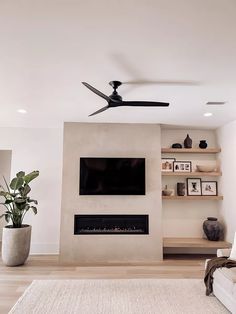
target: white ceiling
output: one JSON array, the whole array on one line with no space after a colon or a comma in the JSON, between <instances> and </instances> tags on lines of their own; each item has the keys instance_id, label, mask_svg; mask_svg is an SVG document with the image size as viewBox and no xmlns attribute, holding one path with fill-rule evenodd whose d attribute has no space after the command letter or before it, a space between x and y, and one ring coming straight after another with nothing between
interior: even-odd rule
<instances>
[{"instance_id":1,"label":"white ceiling","mask_svg":"<svg viewBox=\"0 0 236 314\"><path fill-rule=\"evenodd\" d=\"M0 0L0 7L0 126L51 127L61 126L63 121L104 122L156 123L215 128L236 119L236 0L175 0L171 1L161 0L63 0ZM91 118L87 115L106 105L105 101L94 94L80 83L86 81L106 94L111 95L112 89L107 83L111 80L132 81L142 80L153 81L153 84L135 85L131 84L121 85L119 92L125 100L148 100L170 102L170 108L113 108ZM228 101L224 106L206 106L206 101ZM203 117L203 112L211 111L214 115L209 118ZM22 107L29 112L24 115L16 112Z\"/></svg>"}]
</instances>

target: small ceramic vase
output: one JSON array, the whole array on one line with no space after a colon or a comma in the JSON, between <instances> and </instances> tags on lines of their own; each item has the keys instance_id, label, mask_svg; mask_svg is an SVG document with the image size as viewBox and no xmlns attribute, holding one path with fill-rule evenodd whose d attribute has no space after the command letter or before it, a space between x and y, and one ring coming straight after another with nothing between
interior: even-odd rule
<instances>
[{"instance_id":1,"label":"small ceramic vase","mask_svg":"<svg viewBox=\"0 0 236 314\"><path fill-rule=\"evenodd\" d=\"M199 148L204 149L206 149L208 145L206 141L207 140L200 140L199 147Z\"/></svg>"},{"instance_id":2,"label":"small ceramic vase","mask_svg":"<svg viewBox=\"0 0 236 314\"><path fill-rule=\"evenodd\" d=\"M185 196L185 183L177 183L177 195L180 196Z\"/></svg>"},{"instance_id":3,"label":"small ceramic vase","mask_svg":"<svg viewBox=\"0 0 236 314\"><path fill-rule=\"evenodd\" d=\"M192 140L189 136L189 135L188 133L184 141L184 147L187 148L192 148Z\"/></svg>"}]
</instances>

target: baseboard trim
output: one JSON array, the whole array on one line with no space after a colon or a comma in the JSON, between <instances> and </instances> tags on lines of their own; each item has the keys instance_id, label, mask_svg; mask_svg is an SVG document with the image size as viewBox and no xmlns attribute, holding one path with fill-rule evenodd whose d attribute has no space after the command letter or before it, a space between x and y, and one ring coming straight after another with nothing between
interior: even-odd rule
<instances>
[{"instance_id":1,"label":"baseboard trim","mask_svg":"<svg viewBox=\"0 0 236 314\"><path fill-rule=\"evenodd\" d=\"M59 243L31 243L30 254L31 255L58 255L59 253Z\"/></svg>"},{"instance_id":2,"label":"baseboard trim","mask_svg":"<svg viewBox=\"0 0 236 314\"><path fill-rule=\"evenodd\" d=\"M30 256L48 256L46 255L53 256L59 256L59 253L51 253L53 252L45 253L31 253L30 251Z\"/></svg>"}]
</instances>

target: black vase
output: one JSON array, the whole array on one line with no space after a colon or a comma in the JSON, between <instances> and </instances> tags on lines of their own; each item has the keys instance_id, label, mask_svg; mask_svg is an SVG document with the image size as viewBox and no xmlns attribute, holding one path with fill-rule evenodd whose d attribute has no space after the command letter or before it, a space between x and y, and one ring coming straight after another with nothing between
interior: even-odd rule
<instances>
[{"instance_id":1,"label":"black vase","mask_svg":"<svg viewBox=\"0 0 236 314\"><path fill-rule=\"evenodd\" d=\"M208 240L213 241L218 241L221 239L223 239L223 227L219 221L214 217L208 217L207 220L204 221L203 225L203 229Z\"/></svg>"},{"instance_id":2,"label":"black vase","mask_svg":"<svg viewBox=\"0 0 236 314\"><path fill-rule=\"evenodd\" d=\"M208 145L206 141L207 140L200 140L199 147L199 148L204 149L206 149Z\"/></svg>"},{"instance_id":3,"label":"black vase","mask_svg":"<svg viewBox=\"0 0 236 314\"><path fill-rule=\"evenodd\" d=\"M184 147L187 148L192 148L192 140L189 136L189 135L188 133L184 141Z\"/></svg>"},{"instance_id":4,"label":"black vase","mask_svg":"<svg viewBox=\"0 0 236 314\"><path fill-rule=\"evenodd\" d=\"M180 196L185 196L185 183L183 183L179 182L178 184L177 182L177 195Z\"/></svg>"}]
</instances>

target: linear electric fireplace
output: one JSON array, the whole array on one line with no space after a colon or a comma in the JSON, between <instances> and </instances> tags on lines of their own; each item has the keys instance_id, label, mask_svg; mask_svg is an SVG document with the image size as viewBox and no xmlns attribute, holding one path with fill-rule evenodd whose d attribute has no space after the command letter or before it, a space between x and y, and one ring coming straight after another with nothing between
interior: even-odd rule
<instances>
[{"instance_id":1,"label":"linear electric fireplace","mask_svg":"<svg viewBox=\"0 0 236 314\"><path fill-rule=\"evenodd\" d=\"M148 215L74 215L74 234L76 235L85 234L89 235L96 234L120 234L118 235L125 234L149 234Z\"/></svg>"}]
</instances>

